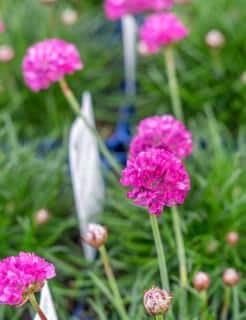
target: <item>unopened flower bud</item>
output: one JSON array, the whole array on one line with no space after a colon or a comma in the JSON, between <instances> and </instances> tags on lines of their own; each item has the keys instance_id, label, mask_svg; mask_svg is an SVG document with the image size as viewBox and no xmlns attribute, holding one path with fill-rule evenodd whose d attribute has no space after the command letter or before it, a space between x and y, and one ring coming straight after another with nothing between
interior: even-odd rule
<instances>
[{"instance_id":1,"label":"unopened flower bud","mask_svg":"<svg viewBox=\"0 0 246 320\"><path fill-rule=\"evenodd\" d=\"M207 45L212 48L217 49L218 49L224 46L225 42L225 38L223 34L223 33L218 30L211 30L206 36L205 40Z\"/></svg>"},{"instance_id":2,"label":"unopened flower bud","mask_svg":"<svg viewBox=\"0 0 246 320\"><path fill-rule=\"evenodd\" d=\"M161 289L157 287L153 287L153 288L147 291L145 291L143 301L145 309L148 314L152 316L165 314L168 310L170 306L172 298L171 294L166 291Z\"/></svg>"},{"instance_id":3,"label":"unopened flower bud","mask_svg":"<svg viewBox=\"0 0 246 320\"><path fill-rule=\"evenodd\" d=\"M228 233L226 237L227 243L231 246L236 246L238 244L239 238L239 234L237 232L233 231L232 231Z\"/></svg>"},{"instance_id":4,"label":"unopened flower bud","mask_svg":"<svg viewBox=\"0 0 246 320\"><path fill-rule=\"evenodd\" d=\"M64 9L61 14L61 20L63 23L63 24L67 25L71 25L75 24L78 18L77 12L75 10L71 9L67 8L69 9Z\"/></svg>"},{"instance_id":5,"label":"unopened flower bud","mask_svg":"<svg viewBox=\"0 0 246 320\"><path fill-rule=\"evenodd\" d=\"M219 244L219 242L215 239L211 239L208 244L207 247L207 252L209 253L213 253L217 251Z\"/></svg>"},{"instance_id":6,"label":"unopened flower bud","mask_svg":"<svg viewBox=\"0 0 246 320\"><path fill-rule=\"evenodd\" d=\"M210 285L210 278L208 274L204 272L197 272L194 277L193 282L195 288L199 291L203 291L208 289Z\"/></svg>"},{"instance_id":7,"label":"unopened flower bud","mask_svg":"<svg viewBox=\"0 0 246 320\"><path fill-rule=\"evenodd\" d=\"M232 268L229 268L225 270L223 274L223 280L224 284L230 286L234 286L238 283L240 279L240 275L239 274L236 270Z\"/></svg>"},{"instance_id":8,"label":"unopened flower bud","mask_svg":"<svg viewBox=\"0 0 246 320\"><path fill-rule=\"evenodd\" d=\"M50 213L45 209L40 209L40 210L36 212L35 217L35 223L38 225L42 225L46 223L50 218Z\"/></svg>"},{"instance_id":9,"label":"unopened flower bud","mask_svg":"<svg viewBox=\"0 0 246 320\"><path fill-rule=\"evenodd\" d=\"M0 48L0 62L6 63L11 61L14 57L15 54L13 48L7 45L1 45Z\"/></svg>"},{"instance_id":10,"label":"unopened flower bud","mask_svg":"<svg viewBox=\"0 0 246 320\"><path fill-rule=\"evenodd\" d=\"M150 55L150 53L149 53L147 45L142 41L140 41L138 45L138 51L140 55L145 56Z\"/></svg>"},{"instance_id":11,"label":"unopened flower bud","mask_svg":"<svg viewBox=\"0 0 246 320\"><path fill-rule=\"evenodd\" d=\"M86 232L83 238L84 241L91 246L95 248L99 248L100 247L106 243L108 237L108 233L107 230L104 226L97 224L89 224Z\"/></svg>"}]
</instances>

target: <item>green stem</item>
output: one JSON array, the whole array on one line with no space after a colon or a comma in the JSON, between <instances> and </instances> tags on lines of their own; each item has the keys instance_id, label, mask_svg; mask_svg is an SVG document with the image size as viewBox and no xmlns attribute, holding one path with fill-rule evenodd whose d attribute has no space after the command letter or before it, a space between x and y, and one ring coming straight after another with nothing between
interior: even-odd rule
<instances>
[{"instance_id":1,"label":"green stem","mask_svg":"<svg viewBox=\"0 0 246 320\"><path fill-rule=\"evenodd\" d=\"M208 291L204 290L200 292L201 307L200 308L201 320L206 320L207 318L207 292Z\"/></svg>"},{"instance_id":2,"label":"green stem","mask_svg":"<svg viewBox=\"0 0 246 320\"><path fill-rule=\"evenodd\" d=\"M157 218L155 215L150 215L151 225L153 233L155 244L157 252L161 280L162 286L163 289L167 289L169 292L169 281L168 276L167 267L164 249L160 234Z\"/></svg>"},{"instance_id":3,"label":"green stem","mask_svg":"<svg viewBox=\"0 0 246 320\"><path fill-rule=\"evenodd\" d=\"M163 320L163 315L157 315L153 318L156 320Z\"/></svg>"},{"instance_id":4,"label":"green stem","mask_svg":"<svg viewBox=\"0 0 246 320\"><path fill-rule=\"evenodd\" d=\"M181 319L185 319L187 315L187 295L186 288L188 285L188 280L186 264L186 260L184 243L181 228L181 223L177 207L172 207L172 215L174 230L176 242L179 265L180 282L182 289L182 298L180 301L180 307Z\"/></svg>"},{"instance_id":5,"label":"green stem","mask_svg":"<svg viewBox=\"0 0 246 320\"><path fill-rule=\"evenodd\" d=\"M68 85L64 78L63 79L59 81L60 86L64 95L68 102L72 110L74 111L75 115L79 116L83 121L87 128L93 133L97 140L99 148L105 158L111 166L116 173L120 174L121 170L120 166L116 160L109 151L100 135L98 133L95 127L92 126L80 111L80 106L72 91Z\"/></svg>"},{"instance_id":6,"label":"green stem","mask_svg":"<svg viewBox=\"0 0 246 320\"><path fill-rule=\"evenodd\" d=\"M40 308L38 303L34 294L33 293L29 295L29 300L34 310L39 316L41 320L48 320L48 319Z\"/></svg>"},{"instance_id":7,"label":"green stem","mask_svg":"<svg viewBox=\"0 0 246 320\"><path fill-rule=\"evenodd\" d=\"M233 318L231 319L236 320L240 319L239 318L239 301L238 292L238 288L239 287L235 286L233 288Z\"/></svg>"},{"instance_id":8,"label":"green stem","mask_svg":"<svg viewBox=\"0 0 246 320\"><path fill-rule=\"evenodd\" d=\"M228 319L228 315L230 304L231 288L227 286L226 285L225 289L224 304L222 310L221 316L221 320L226 320Z\"/></svg>"},{"instance_id":9,"label":"green stem","mask_svg":"<svg viewBox=\"0 0 246 320\"><path fill-rule=\"evenodd\" d=\"M171 46L167 46L164 51L164 55L166 67L169 86L173 110L174 115L180 120L183 121L183 113L181 101L179 92L179 88L176 74L176 70L174 52L173 48Z\"/></svg>"},{"instance_id":10,"label":"green stem","mask_svg":"<svg viewBox=\"0 0 246 320\"><path fill-rule=\"evenodd\" d=\"M106 250L105 246L101 246L99 249L104 266L104 268L109 284L115 299L115 302L118 308L118 311L120 315L123 320L128 320L128 318L121 295L120 294L116 280L111 266L109 257Z\"/></svg>"}]
</instances>

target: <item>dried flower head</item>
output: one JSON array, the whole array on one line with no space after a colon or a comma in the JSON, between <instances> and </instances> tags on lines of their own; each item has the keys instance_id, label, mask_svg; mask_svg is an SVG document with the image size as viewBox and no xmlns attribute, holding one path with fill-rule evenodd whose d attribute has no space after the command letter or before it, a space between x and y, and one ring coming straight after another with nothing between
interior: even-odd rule
<instances>
[{"instance_id":1,"label":"dried flower head","mask_svg":"<svg viewBox=\"0 0 246 320\"><path fill-rule=\"evenodd\" d=\"M212 30L208 32L205 39L207 45L212 48L217 49L218 49L224 46L225 42L225 38L222 32L218 30Z\"/></svg>"},{"instance_id":2,"label":"dried flower head","mask_svg":"<svg viewBox=\"0 0 246 320\"><path fill-rule=\"evenodd\" d=\"M234 286L238 283L240 279L240 275L236 270L232 268L229 268L225 270L223 274L223 280L224 284L230 286Z\"/></svg>"},{"instance_id":3,"label":"dried flower head","mask_svg":"<svg viewBox=\"0 0 246 320\"><path fill-rule=\"evenodd\" d=\"M42 41L35 44L28 49L23 61L23 69L24 79L28 87L33 91L37 91L48 88L51 84L56 82L60 80L67 74L71 74L78 70L82 69L83 65L81 61L79 53L76 47L72 44L59 39L47 39Z\"/></svg>"},{"instance_id":4,"label":"dried flower head","mask_svg":"<svg viewBox=\"0 0 246 320\"><path fill-rule=\"evenodd\" d=\"M68 25L68 26L72 25L76 23L78 19L78 16L76 11L70 8L66 8L68 9L64 9L61 14L61 21L62 21L64 25Z\"/></svg>"},{"instance_id":5,"label":"dried flower head","mask_svg":"<svg viewBox=\"0 0 246 320\"><path fill-rule=\"evenodd\" d=\"M0 33L3 33L5 30L5 24L1 19L0 21Z\"/></svg>"},{"instance_id":6,"label":"dried flower head","mask_svg":"<svg viewBox=\"0 0 246 320\"><path fill-rule=\"evenodd\" d=\"M34 216L35 222L38 225L42 225L46 223L50 218L50 214L48 210L44 209L42 209L38 210L35 214L35 218Z\"/></svg>"},{"instance_id":7,"label":"dried flower head","mask_svg":"<svg viewBox=\"0 0 246 320\"><path fill-rule=\"evenodd\" d=\"M183 203L190 188L190 181L189 176L181 160L176 158L174 154L163 149L150 148L150 149L140 153L135 157L130 158L127 163L127 167L123 170L121 180L120 179L121 184L132 189L128 193L128 198L133 199L135 204L148 208L149 213L157 215L161 214L165 206L169 207L179 205Z\"/></svg>"},{"instance_id":8,"label":"dried flower head","mask_svg":"<svg viewBox=\"0 0 246 320\"><path fill-rule=\"evenodd\" d=\"M165 314L168 310L170 306L172 300L172 296L168 292L157 287L153 287L153 288L147 291L145 291L143 301L145 309L148 314L152 316Z\"/></svg>"},{"instance_id":9,"label":"dried flower head","mask_svg":"<svg viewBox=\"0 0 246 320\"><path fill-rule=\"evenodd\" d=\"M84 241L89 245L95 248L98 248L106 243L108 237L108 233L106 228L104 226L97 224L89 224L86 232L83 238Z\"/></svg>"},{"instance_id":10,"label":"dried flower head","mask_svg":"<svg viewBox=\"0 0 246 320\"><path fill-rule=\"evenodd\" d=\"M237 245L239 241L239 236L238 232L232 231L228 233L226 237L227 242L231 247L232 245L232 247Z\"/></svg>"},{"instance_id":11,"label":"dried flower head","mask_svg":"<svg viewBox=\"0 0 246 320\"><path fill-rule=\"evenodd\" d=\"M199 291L203 291L208 289L210 285L210 278L208 274L204 272L197 272L194 276L193 283L195 288Z\"/></svg>"},{"instance_id":12,"label":"dried flower head","mask_svg":"<svg viewBox=\"0 0 246 320\"><path fill-rule=\"evenodd\" d=\"M147 150L149 148L156 148L165 149L172 152L179 158L184 158L190 155L192 151L192 136L191 132L187 130L185 126L179 121L170 115L166 115L162 116L155 116L147 118L141 121L137 129L137 135L133 139L130 145L130 156L135 157L139 152Z\"/></svg>"},{"instance_id":13,"label":"dried flower head","mask_svg":"<svg viewBox=\"0 0 246 320\"><path fill-rule=\"evenodd\" d=\"M55 277L56 274L54 265L48 262L32 253L20 252L18 256L11 256L4 259L0 262L0 304L18 305L25 303L28 299L28 295L35 292L40 291L46 280Z\"/></svg>"},{"instance_id":14,"label":"dried flower head","mask_svg":"<svg viewBox=\"0 0 246 320\"><path fill-rule=\"evenodd\" d=\"M15 53L12 47L11 47L7 45L0 45L0 62L7 63L11 61L14 57Z\"/></svg>"},{"instance_id":15,"label":"dried flower head","mask_svg":"<svg viewBox=\"0 0 246 320\"><path fill-rule=\"evenodd\" d=\"M184 38L189 34L187 29L175 14L170 12L166 13L158 13L148 16L140 29L140 41L145 44L149 53L156 53L160 51L162 47L166 46L179 41Z\"/></svg>"},{"instance_id":16,"label":"dried flower head","mask_svg":"<svg viewBox=\"0 0 246 320\"><path fill-rule=\"evenodd\" d=\"M156 11L161 10L169 9L172 7L174 0L119 0L105 0L104 3L104 7L107 18L111 20L116 20L121 18L125 15L130 14L135 14L147 11L154 10Z\"/></svg>"}]
</instances>

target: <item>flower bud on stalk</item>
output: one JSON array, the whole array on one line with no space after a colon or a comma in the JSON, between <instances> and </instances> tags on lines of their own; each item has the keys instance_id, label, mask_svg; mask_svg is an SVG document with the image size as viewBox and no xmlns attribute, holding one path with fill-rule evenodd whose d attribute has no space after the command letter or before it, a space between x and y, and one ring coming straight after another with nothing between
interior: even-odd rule
<instances>
[{"instance_id":1,"label":"flower bud on stalk","mask_svg":"<svg viewBox=\"0 0 246 320\"><path fill-rule=\"evenodd\" d=\"M210 278L208 274L204 272L197 272L194 277L193 281L194 287L195 287L197 291L204 291L208 289L210 285Z\"/></svg>"},{"instance_id":2,"label":"flower bud on stalk","mask_svg":"<svg viewBox=\"0 0 246 320\"><path fill-rule=\"evenodd\" d=\"M75 10L67 8L68 9L64 9L61 14L61 20L63 24L69 26L75 24L78 18L77 12Z\"/></svg>"},{"instance_id":3,"label":"flower bud on stalk","mask_svg":"<svg viewBox=\"0 0 246 320\"><path fill-rule=\"evenodd\" d=\"M239 240L239 234L237 233L238 232L232 231L228 233L226 237L226 238L228 245L232 246L230 247L234 247L238 244Z\"/></svg>"},{"instance_id":4,"label":"flower bud on stalk","mask_svg":"<svg viewBox=\"0 0 246 320\"><path fill-rule=\"evenodd\" d=\"M7 63L11 61L14 57L15 53L12 47L11 47L7 45L1 45L0 48L0 62L5 63Z\"/></svg>"},{"instance_id":5,"label":"flower bud on stalk","mask_svg":"<svg viewBox=\"0 0 246 320\"><path fill-rule=\"evenodd\" d=\"M147 291L145 291L143 299L144 307L146 311L149 315L154 316L163 315L168 311L171 304L172 298L171 294L166 291L161 289L157 287L153 287L153 288Z\"/></svg>"},{"instance_id":6,"label":"flower bud on stalk","mask_svg":"<svg viewBox=\"0 0 246 320\"><path fill-rule=\"evenodd\" d=\"M219 77L223 74L223 65L221 60L220 49L225 45L225 41L226 41L224 36L223 33L218 30L210 30L212 31L208 32L205 38L205 41L207 45L211 50L211 54L212 58L214 71L216 76Z\"/></svg>"},{"instance_id":7,"label":"flower bud on stalk","mask_svg":"<svg viewBox=\"0 0 246 320\"><path fill-rule=\"evenodd\" d=\"M84 242L93 247L97 249L98 249L106 243L108 237L108 233L106 228L105 227L98 224L89 224L87 230L83 238Z\"/></svg>"},{"instance_id":8,"label":"flower bud on stalk","mask_svg":"<svg viewBox=\"0 0 246 320\"><path fill-rule=\"evenodd\" d=\"M35 213L35 215L34 219L36 224L38 225L42 225L46 223L50 218L50 212L49 214L48 210L44 209L41 209Z\"/></svg>"}]
</instances>

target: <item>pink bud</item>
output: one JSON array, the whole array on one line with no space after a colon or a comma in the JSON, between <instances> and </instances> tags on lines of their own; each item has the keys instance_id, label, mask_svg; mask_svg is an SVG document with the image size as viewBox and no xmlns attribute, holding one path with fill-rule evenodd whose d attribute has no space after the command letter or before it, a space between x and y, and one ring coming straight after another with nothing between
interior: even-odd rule
<instances>
[{"instance_id":1,"label":"pink bud","mask_svg":"<svg viewBox=\"0 0 246 320\"><path fill-rule=\"evenodd\" d=\"M0 33L3 33L5 30L5 25L3 21L1 19L0 22Z\"/></svg>"},{"instance_id":2,"label":"pink bud","mask_svg":"<svg viewBox=\"0 0 246 320\"><path fill-rule=\"evenodd\" d=\"M0 48L0 62L7 63L11 61L14 57L15 54L13 48L7 45L1 45Z\"/></svg>"},{"instance_id":3,"label":"pink bud","mask_svg":"<svg viewBox=\"0 0 246 320\"><path fill-rule=\"evenodd\" d=\"M225 38L223 34L223 33L218 30L211 30L206 36L205 40L207 45L212 48L217 49L218 49L224 46L225 42Z\"/></svg>"},{"instance_id":4,"label":"pink bud","mask_svg":"<svg viewBox=\"0 0 246 320\"><path fill-rule=\"evenodd\" d=\"M145 43L141 41L140 41L138 46L138 50L139 54L143 56L147 56L151 54L150 53L146 44L147 43Z\"/></svg>"},{"instance_id":5,"label":"pink bud","mask_svg":"<svg viewBox=\"0 0 246 320\"><path fill-rule=\"evenodd\" d=\"M210 285L210 278L208 274L204 272L197 272L194 277L193 282L195 288L199 291L203 291L208 289Z\"/></svg>"},{"instance_id":6,"label":"pink bud","mask_svg":"<svg viewBox=\"0 0 246 320\"><path fill-rule=\"evenodd\" d=\"M233 231L232 231L228 233L226 237L227 242L231 247L232 245L232 247L237 245L239 241L239 234L237 232Z\"/></svg>"},{"instance_id":7,"label":"pink bud","mask_svg":"<svg viewBox=\"0 0 246 320\"><path fill-rule=\"evenodd\" d=\"M38 225L42 225L46 223L50 218L50 213L45 209L41 209L35 213L35 223Z\"/></svg>"},{"instance_id":8,"label":"pink bud","mask_svg":"<svg viewBox=\"0 0 246 320\"><path fill-rule=\"evenodd\" d=\"M223 280L224 284L230 286L234 286L238 283L240 279L240 275L239 274L236 270L232 268L229 268L225 270L223 274Z\"/></svg>"},{"instance_id":9,"label":"pink bud","mask_svg":"<svg viewBox=\"0 0 246 320\"><path fill-rule=\"evenodd\" d=\"M85 234L82 238L86 243L95 248L99 248L100 247L106 243L108 237L108 233L106 228L105 227L98 224L89 224L87 230Z\"/></svg>"},{"instance_id":10,"label":"pink bud","mask_svg":"<svg viewBox=\"0 0 246 320\"><path fill-rule=\"evenodd\" d=\"M61 14L61 21L62 21L64 25L71 25L75 24L78 18L77 12L75 10L71 9L68 8L68 9L63 10Z\"/></svg>"},{"instance_id":11,"label":"pink bud","mask_svg":"<svg viewBox=\"0 0 246 320\"><path fill-rule=\"evenodd\" d=\"M153 288L147 291L145 291L143 301L145 309L148 314L153 316L165 314L168 310L170 306L172 299L172 297L170 293L157 287L153 287Z\"/></svg>"}]
</instances>

